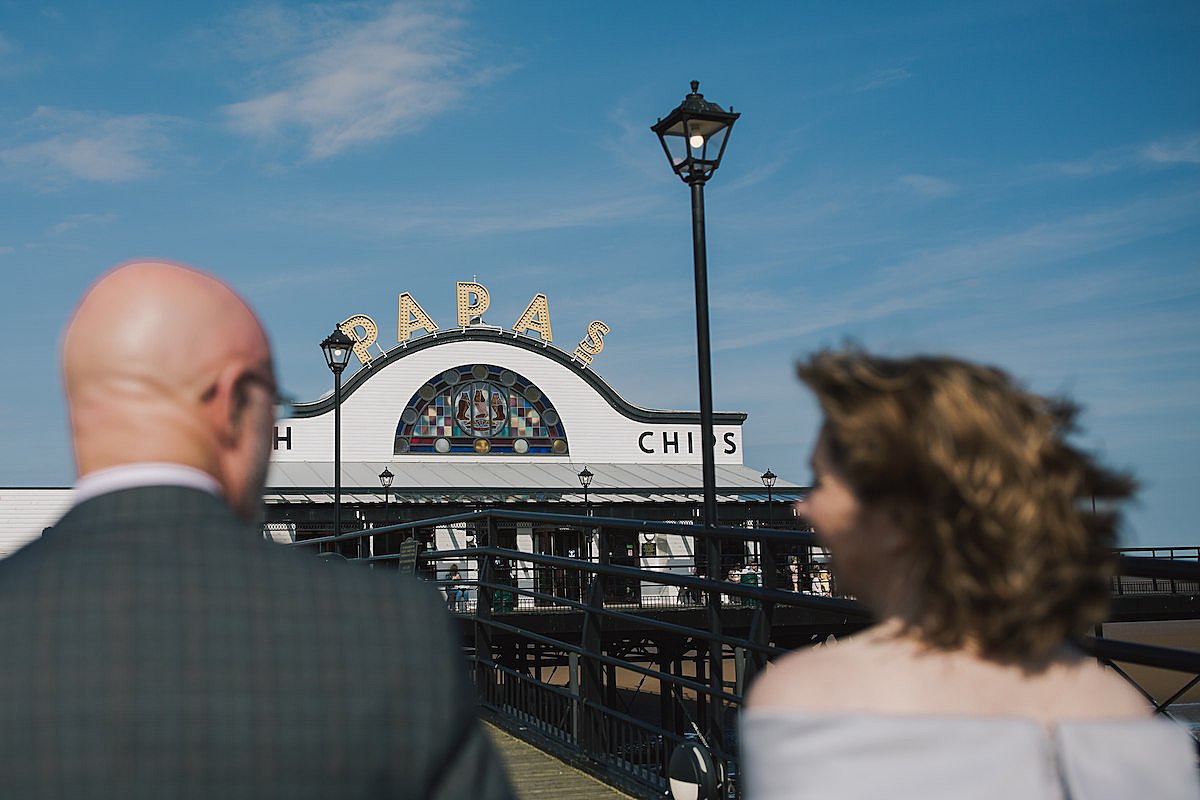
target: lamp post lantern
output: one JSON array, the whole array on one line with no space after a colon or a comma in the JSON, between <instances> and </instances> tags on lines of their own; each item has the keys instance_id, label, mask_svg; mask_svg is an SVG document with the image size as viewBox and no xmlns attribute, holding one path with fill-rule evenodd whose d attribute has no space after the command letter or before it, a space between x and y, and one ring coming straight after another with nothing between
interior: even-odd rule
<instances>
[{"instance_id":1,"label":"lamp post lantern","mask_svg":"<svg viewBox=\"0 0 1200 800\"><path fill-rule=\"evenodd\" d=\"M327 365L334 376L334 406L335 410L334 453L334 536L341 535L341 506L340 502L341 484L340 445L340 421L341 375L348 363L354 342L350 337L336 326L332 333L322 341L321 346ZM362 555L363 545L360 539L358 554Z\"/></svg>"},{"instance_id":2,"label":"lamp post lantern","mask_svg":"<svg viewBox=\"0 0 1200 800\"><path fill-rule=\"evenodd\" d=\"M760 566L763 570L764 582L770 588L775 588L774 581L776 566L774 562L774 545L764 540L762 544L762 551L760 555ZM767 527L771 528L773 524L773 488L778 477L769 467L766 472L760 477L768 492Z\"/></svg>"},{"instance_id":3,"label":"lamp post lantern","mask_svg":"<svg viewBox=\"0 0 1200 800\"><path fill-rule=\"evenodd\" d=\"M586 516L591 516L591 510L588 498L588 490L595 475L586 466L577 475L580 483L584 491L585 507ZM589 562L591 557L591 546L593 531L589 530L585 536L587 543L587 555Z\"/></svg>"},{"instance_id":4,"label":"lamp post lantern","mask_svg":"<svg viewBox=\"0 0 1200 800\"><path fill-rule=\"evenodd\" d=\"M389 495L389 491L394 479L394 474L386 467L378 476L380 483L384 490L385 507L384 522L387 523L390 518L388 513Z\"/></svg>"},{"instance_id":5,"label":"lamp post lantern","mask_svg":"<svg viewBox=\"0 0 1200 800\"><path fill-rule=\"evenodd\" d=\"M768 492L768 528L773 520L773 501L772 492L778 476L769 469L760 477Z\"/></svg>"},{"instance_id":6,"label":"lamp post lantern","mask_svg":"<svg viewBox=\"0 0 1200 800\"><path fill-rule=\"evenodd\" d=\"M595 475L585 466L584 469L579 472L577 476L584 491L585 499L585 508L589 517L590 515L590 506L588 498L588 490Z\"/></svg>"},{"instance_id":7,"label":"lamp post lantern","mask_svg":"<svg viewBox=\"0 0 1200 800\"><path fill-rule=\"evenodd\" d=\"M650 128L658 137L672 169L691 188L697 343L701 424L701 441L703 496L703 521L706 527L716 524L715 467L710 343L709 334L705 224L703 192L704 185L719 166L733 125L740 115L708 101L698 92L699 81L691 81L691 91L680 105ZM709 571L717 569L715 562ZM710 577L718 577L714 570Z\"/></svg>"}]
</instances>

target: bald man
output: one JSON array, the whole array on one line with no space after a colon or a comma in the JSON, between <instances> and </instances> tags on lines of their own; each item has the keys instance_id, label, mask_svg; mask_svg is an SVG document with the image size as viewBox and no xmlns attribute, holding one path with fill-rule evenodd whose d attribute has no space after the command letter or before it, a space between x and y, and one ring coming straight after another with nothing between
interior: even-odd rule
<instances>
[{"instance_id":1,"label":"bald man","mask_svg":"<svg viewBox=\"0 0 1200 800\"><path fill-rule=\"evenodd\" d=\"M64 335L62 363L79 478L73 507L49 533L0 564L0 798L510 798L504 771L479 723L458 639L437 593L419 581L399 581L267 544L255 528L269 455L276 387L269 343L254 313L230 288L209 275L178 265L146 261L124 265L101 278L81 301Z\"/></svg>"}]
</instances>

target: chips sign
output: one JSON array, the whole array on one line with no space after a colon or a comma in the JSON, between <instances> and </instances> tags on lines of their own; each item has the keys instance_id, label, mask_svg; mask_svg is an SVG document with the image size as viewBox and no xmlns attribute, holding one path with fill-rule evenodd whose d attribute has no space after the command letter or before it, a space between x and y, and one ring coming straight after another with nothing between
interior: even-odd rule
<instances>
[{"instance_id":1,"label":"chips sign","mask_svg":"<svg viewBox=\"0 0 1200 800\"><path fill-rule=\"evenodd\" d=\"M482 284L475 282L456 282L457 325L463 329L482 324L482 315L490 305L490 294ZM410 293L404 292L398 296L397 342L407 342L416 330L432 333L440 328ZM353 350L362 365L367 366L372 359L369 347L377 344L379 328L371 317L364 314L355 314L339 324L339 328L355 342ZM553 342L549 305L546 294L536 293L512 327L518 333L526 334L531 330L536 331L542 341ZM603 321L593 320L588 325L584 337L574 349L573 358L585 365L590 365L594 357L603 350L603 337L611 331Z\"/></svg>"}]
</instances>

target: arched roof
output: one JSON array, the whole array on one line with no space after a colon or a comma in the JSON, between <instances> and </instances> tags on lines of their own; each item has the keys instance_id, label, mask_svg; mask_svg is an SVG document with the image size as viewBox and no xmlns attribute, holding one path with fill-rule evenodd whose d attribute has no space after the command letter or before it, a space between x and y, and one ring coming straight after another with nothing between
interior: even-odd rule
<instances>
[{"instance_id":1,"label":"arched roof","mask_svg":"<svg viewBox=\"0 0 1200 800\"><path fill-rule=\"evenodd\" d=\"M440 330L398 345L371 360L371 364L360 369L342 387L343 402L370 379L381 368L422 350L454 342L483 341L514 347L537 353L570 369L585 381L616 411L629 419L650 423L700 424L700 414L695 411L670 411L647 409L629 403L593 371L584 367L570 355L548 343L502 328L475 326ZM313 402L297 404L291 416L295 418L315 417L332 410L335 402L331 394ZM714 412L713 416L715 424L740 425L748 418L744 412Z\"/></svg>"}]
</instances>

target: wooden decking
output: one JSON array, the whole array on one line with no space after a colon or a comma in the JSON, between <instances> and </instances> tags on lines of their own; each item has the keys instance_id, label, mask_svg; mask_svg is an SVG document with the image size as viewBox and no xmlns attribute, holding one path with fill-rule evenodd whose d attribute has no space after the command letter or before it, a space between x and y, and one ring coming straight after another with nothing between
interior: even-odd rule
<instances>
[{"instance_id":1,"label":"wooden decking","mask_svg":"<svg viewBox=\"0 0 1200 800\"><path fill-rule=\"evenodd\" d=\"M485 727L491 735L507 766L509 775L519 800L630 800L630 796L616 790L602 783L595 778L530 745L486 722Z\"/></svg>"}]
</instances>

